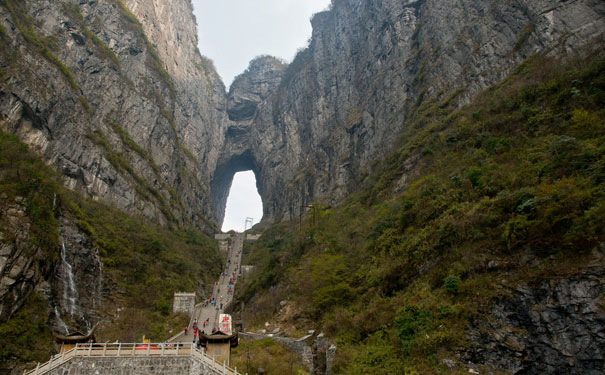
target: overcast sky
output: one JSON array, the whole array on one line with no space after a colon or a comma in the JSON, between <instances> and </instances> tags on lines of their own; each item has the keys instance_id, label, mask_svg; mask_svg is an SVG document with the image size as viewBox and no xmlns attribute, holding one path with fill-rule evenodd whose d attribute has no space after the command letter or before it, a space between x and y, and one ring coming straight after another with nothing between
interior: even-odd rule
<instances>
[{"instance_id":1,"label":"overcast sky","mask_svg":"<svg viewBox=\"0 0 605 375\"><path fill-rule=\"evenodd\" d=\"M329 7L330 0L192 0L198 25L199 41L199 48L202 54L213 60L216 68L228 89L235 76L243 72L254 57L267 54L278 57L290 62L298 49L305 47L311 35L310 17L314 14ZM227 204L225 219L222 227L222 231L234 230L243 231L246 218L253 217L255 225L262 218L262 204L256 189L254 174L250 172L236 173Z\"/></svg>"},{"instance_id":2,"label":"overcast sky","mask_svg":"<svg viewBox=\"0 0 605 375\"><path fill-rule=\"evenodd\" d=\"M250 60L259 55L268 54L291 61L298 49L306 46L311 33L310 16L327 8L331 0L192 0L198 25L199 41L199 48L202 54L212 59L227 88L235 77L246 69Z\"/></svg>"}]
</instances>

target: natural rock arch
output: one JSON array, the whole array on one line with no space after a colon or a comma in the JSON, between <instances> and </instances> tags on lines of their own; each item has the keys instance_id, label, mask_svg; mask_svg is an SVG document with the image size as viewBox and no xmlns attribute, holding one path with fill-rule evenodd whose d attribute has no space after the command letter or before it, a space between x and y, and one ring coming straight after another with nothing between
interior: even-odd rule
<instances>
[{"instance_id":1,"label":"natural rock arch","mask_svg":"<svg viewBox=\"0 0 605 375\"><path fill-rule=\"evenodd\" d=\"M233 155L219 161L211 182L213 205L215 210L217 222L221 225L224 219L227 200L232 184L235 173L251 170L255 174L257 181L257 190L264 202L262 191L260 184L259 171L258 165L250 149L248 149L243 152Z\"/></svg>"}]
</instances>

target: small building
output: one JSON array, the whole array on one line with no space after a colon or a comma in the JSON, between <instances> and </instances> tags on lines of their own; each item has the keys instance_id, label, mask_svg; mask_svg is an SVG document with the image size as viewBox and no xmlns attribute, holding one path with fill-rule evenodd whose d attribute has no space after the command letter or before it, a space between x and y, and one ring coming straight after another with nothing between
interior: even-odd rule
<instances>
[{"instance_id":1,"label":"small building","mask_svg":"<svg viewBox=\"0 0 605 375\"><path fill-rule=\"evenodd\" d=\"M199 341L201 346L205 348L206 354L213 357L219 364L224 363L230 365L231 348L237 347L238 343L238 336L232 332L232 320L230 315L226 314L220 314L218 326L218 331L210 335L202 334L201 333Z\"/></svg>"},{"instance_id":2,"label":"small building","mask_svg":"<svg viewBox=\"0 0 605 375\"><path fill-rule=\"evenodd\" d=\"M229 233L216 233L215 236L215 240L227 240L231 238L233 236Z\"/></svg>"},{"instance_id":3,"label":"small building","mask_svg":"<svg viewBox=\"0 0 605 375\"><path fill-rule=\"evenodd\" d=\"M262 235L258 234L246 234L246 240L249 241L257 241L260 237Z\"/></svg>"},{"instance_id":4,"label":"small building","mask_svg":"<svg viewBox=\"0 0 605 375\"><path fill-rule=\"evenodd\" d=\"M77 331L70 334L66 336L62 335L56 335L55 340L58 345L60 345L60 349L59 353L66 352L74 348L77 344L92 343L96 343L96 338L94 332L98 326L98 322L91 330L87 335Z\"/></svg>"},{"instance_id":5,"label":"small building","mask_svg":"<svg viewBox=\"0 0 605 375\"><path fill-rule=\"evenodd\" d=\"M178 293L174 293L173 309L173 313L179 312L183 312L189 314L189 315L193 313L195 309L195 305L196 295L195 293L187 293L182 292Z\"/></svg>"},{"instance_id":6,"label":"small building","mask_svg":"<svg viewBox=\"0 0 605 375\"><path fill-rule=\"evenodd\" d=\"M238 346L238 333L230 335L224 333L218 330L217 332L209 335L201 334L200 337L200 345L204 348L207 355L214 358L215 361L220 364L224 363L228 366L230 366L230 361L231 349Z\"/></svg>"}]
</instances>

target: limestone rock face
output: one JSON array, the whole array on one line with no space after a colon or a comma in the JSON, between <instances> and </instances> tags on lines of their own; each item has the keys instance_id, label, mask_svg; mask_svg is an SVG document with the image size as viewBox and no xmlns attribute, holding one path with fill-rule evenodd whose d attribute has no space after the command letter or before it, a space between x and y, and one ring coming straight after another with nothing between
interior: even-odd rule
<instances>
[{"instance_id":1,"label":"limestone rock face","mask_svg":"<svg viewBox=\"0 0 605 375\"><path fill-rule=\"evenodd\" d=\"M428 97L443 99L456 92L456 99L462 104L480 90L502 79L519 63L535 52L569 53L584 46L605 31L605 4L600 0L556 1L541 0L487 1L463 0L374 1L334 0L330 10L316 14L312 19L313 33L310 43L285 70L277 69L274 74L282 78L268 99L259 100L255 85L240 85L267 69L253 64L231 89L228 106L231 119L250 128L243 141L242 126L227 132L226 146L213 178L222 175L230 147L235 155L251 154L249 164L257 173L258 187L264 203L264 220L270 222L297 217L301 207L314 201L335 204L354 191L359 177L372 169L372 162L384 155L394 144L398 132L406 126L406 119L412 107ZM222 217L221 208L223 191L229 184L213 184L213 195L219 221Z\"/></svg>"},{"instance_id":2,"label":"limestone rock face","mask_svg":"<svg viewBox=\"0 0 605 375\"><path fill-rule=\"evenodd\" d=\"M3 78L0 88L0 124L3 129L15 133L63 173L67 187L112 204L128 212L141 214L164 224L191 223L208 232L212 231L213 210L209 193L209 182L224 132L220 129L226 116L224 87L210 61L199 54L190 2L186 0L164 1L59 1L43 0L39 1L8 1L0 7L0 24L4 30L0 60Z\"/></svg>"},{"instance_id":3,"label":"limestone rock face","mask_svg":"<svg viewBox=\"0 0 605 375\"><path fill-rule=\"evenodd\" d=\"M98 321L97 311L102 305L103 299L112 283L104 277L98 251L94 245L70 218L64 217L59 218L60 249L46 249L35 245L31 238L31 219L27 213L27 200L17 196L13 203L2 196L0 200L0 223L2 227L2 236L0 240L0 322L5 321L21 307L34 288L48 301L48 307L51 312L51 321L55 331L66 334L68 329L64 321L69 321L72 328L76 327L83 330L90 329L94 321Z\"/></svg>"},{"instance_id":4,"label":"limestone rock face","mask_svg":"<svg viewBox=\"0 0 605 375\"><path fill-rule=\"evenodd\" d=\"M359 177L372 170L372 162L390 150L412 107L427 97L445 98L456 91L459 103L505 76L515 65L534 52L566 53L581 48L603 32L605 7L600 0L516 0L507 2L467 0L370 1L334 0L330 10L314 15L311 43L288 65L266 56L255 60L233 84L228 95L211 62L199 54L191 3L187 0L14 1L0 5L1 47L0 127L15 133L64 173L66 186L164 224L192 224L210 233L223 221L225 202L234 172L250 168L256 172L259 190L264 202L264 221L269 222L294 218L300 213L300 207L315 200L334 205L356 189Z\"/></svg>"},{"instance_id":5,"label":"limestone rock face","mask_svg":"<svg viewBox=\"0 0 605 375\"><path fill-rule=\"evenodd\" d=\"M279 158L284 163L290 163L294 154L286 152L282 147L287 144L285 132L276 128L272 120L272 101L281 81L286 65L278 59L268 56L262 56L252 61L246 71L235 79L228 94L227 111L230 121L226 130L225 142L222 147L218 163L212 179L211 185L217 222L222 222L224 217L224 211L229 190L234 173L247 170L253 170L256 176L258 190L265 204L265 212L271 201L268 195L277 186L273 185L274 158Z\"/></svg>"},{"instance_id":6,"label":"limestone rock face","mask_svg":"<svg viewBox=\"0 0 605 375\"><path fill-rule=\"evenodd\" d=\"M520 373L535 374L601 374L605 367L605 358L603 358L605 313L602 308L602 296L605 291L605 285L602 281L603 267L595 267L579 275L559 280L544 281L535 285L522 285L513 290L511 298L504 298L495 302L489 320L473 322L468 332L469 341L473 345L471 349L463 353L463 359L470 362L485 365L514 374Z\"/></svg>"},{"instance_id":7,"label":"limestone rock face","mask_svg":"<svg viewBox=\"0 0 605 375\"><path fill-rule=\"evenodd\" d=\"M62 217L59 221L59 227L61 247L59 258L55 264L52 275L49 279L51 287L51 305L54 306L53 325L55 331L64 334L70 333L64 321L67 320L74 324L83 331L89 331L92 327L92 323L99 321L97 310L103 306L104 300L108 293L108 284L112 283L103 276L103 266L99 257L98 250L94 245L79 228L74 221L66 217Z\"/></svg>"}]
</instances>

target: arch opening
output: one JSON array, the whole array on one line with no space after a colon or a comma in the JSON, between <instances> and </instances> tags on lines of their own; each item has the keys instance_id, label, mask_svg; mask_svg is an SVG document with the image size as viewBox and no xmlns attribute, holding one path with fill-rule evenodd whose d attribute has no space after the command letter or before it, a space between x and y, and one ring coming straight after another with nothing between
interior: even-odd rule
<instances>
[{"instance_id":1,"label":"arch opening","mask_svg":"<svg viewBox=\"0 0 605 375\"><path fill-rule=\"evenodd\" d=\"M249 170L235 173L232 180L226 204L225 213L222 225L222 231L225 232L232 230L239 232L243 232L247 229L251 228L253 224L260 222L263 212L262 200L257 188L256 177L253 170Z\"/></svg>"},{"instance_id":2,"label":"arch opening","mask_svg":"<svg viewBox=\"0 0 605 375\"><path fill-rule=\"evenodd\" d=\"M241 153L223 159L216 167L211 183L211 188L214 208L217 222L223 231L233 229L237 231L243 231L246 218L252 217L255 224L261 221L263 213L263 205L262 198L263 194L262 183L257 180L259 173L253 156L249 149ZM235 218L228 221L234 225L226 225L226 215L227 201L232 192L237 193L233 197L234 201L230 204Z\"/></svg>"}]
</instances>

